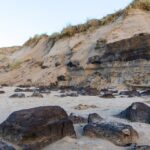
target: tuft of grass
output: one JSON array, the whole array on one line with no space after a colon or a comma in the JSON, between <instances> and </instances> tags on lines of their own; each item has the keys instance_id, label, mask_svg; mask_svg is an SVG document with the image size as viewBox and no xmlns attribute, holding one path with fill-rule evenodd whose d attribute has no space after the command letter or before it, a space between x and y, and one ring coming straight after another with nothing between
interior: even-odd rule
<instances>
[{"instance_id":1,"label":"tuft of grass","mask_svg":"<svg viewBox=\"0 0 150 150\"><path fill-rule=\"evenodd\" d=\"M69 25L63 29L60 33L54 33L48 37L51 39L54 39L55 41L65 37L71 37L75 35L75 34L82 33L89 31L93 31L93 30L98 28L99 27L110 24L111 23L115 22L118 18L122 16L122 17L126 17L130 10L131 9L141 9L145 11L150 11L150 0L132 0L134 1L125 8L126 9L120 10L112 14L110 14L103 18L99 20L100 19L92 19L87 21L86 23L77 25ZM44 35L36 35L32 38L31 38L23 45L27 45L35 46L43 36L49 36L46 34L42 34Z\"/></svg>"},{"instance_id":2,"label":"tuft of grass","mask_svg":"<svg viewBox=\"0 0 150 150\"><path fill-rule=\"evenodd\" d=\"M150 0L135 0L126 8L128 9L132 8L136 9L140 9L146 11L150 11Z\"/></svg>"},{"instance_id":3,"label":"tuft of grass","mask_svg":"<svg viewBox=\"0 0 150 150\"><path fill-rule=\"evenodd\" d=\"M91 32L91 29L97 29L97 28L108 24L113 22L120 17L123 13L123 11L121 10L119 11L118 11L114 14L109 15L100 20L98 19L92 19L87 21L86 23L74 26L70 25L63 29L60 34L60 38L65 37L70 37L78 33L86 32L90 30Z\"/></svg>"},{"instance_id":4,"label":"tuft of grass","mask_svg":"<svg viewBox=\"0 0 150 150\"><path fill-rule=\"evenodd\" d=\"M37 35L39 34L35 35L34 37L29 38L29 41L28 39L26 43L25 41L25 44L22 46L30 46L34 47L43 37L48 37L48 35L47 34Z\"/></svg>"}]
</instances>

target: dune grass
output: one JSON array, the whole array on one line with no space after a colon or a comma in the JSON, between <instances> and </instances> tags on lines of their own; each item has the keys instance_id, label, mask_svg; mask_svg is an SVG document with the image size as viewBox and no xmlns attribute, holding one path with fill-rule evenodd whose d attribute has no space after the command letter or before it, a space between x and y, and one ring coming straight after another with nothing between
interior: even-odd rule
<instances>
[{"instance_id":1,"label":"dune grass","mask_svg":"<svg viewBox=\"0 0 150 150\"><path fill-rule=\"evenodd\" d=\"M128 8L140 9L146 11L150 11L150 0L135 0L126 8L130 9Z\"/></svg>"},{"instance_id":2,"label":"dune grass","mask_svg":"<svg viewBox=\"0 0 150 150\"><path fill-rule=\"evenodd\" d=\"M120 10L112 14L108 15L101 19L92 19L87 21L86 23L77 25L69 25L63 29L60 33L54 33L48 37L51 39L57 40L63 38L67 37L71 37L78 33L80 33L90 31L102 26L107 25L114 22L120 17L125 17L129 13L130 9L141 9L145 11L150 11L150 0L132 0L134 1L125 8L126 9ZM41 35L37 35L32 38L31 38L24 44L27 45L31 45L32 43L33 47L43 36L48 36L45 34Z\"/></svg>"}]
</instances>

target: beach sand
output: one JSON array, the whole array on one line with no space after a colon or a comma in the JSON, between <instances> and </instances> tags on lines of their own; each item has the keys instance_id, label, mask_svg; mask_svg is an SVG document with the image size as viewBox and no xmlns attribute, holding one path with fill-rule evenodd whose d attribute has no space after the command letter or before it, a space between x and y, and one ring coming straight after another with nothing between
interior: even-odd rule
<instances>
[{"instance_id":1,"label":"beach sand","mask_svg":"<svg viewBox=\"0 0 150 150\"><path fill-rule=\"evenodd\" d=\"M44 98L33 98L29 97L23 98L9 98L10 95L14 94L14 87L6 87L2 89L7 93L0 95L0 111L1 113L0 118L0 122L3 122L10 114L11 113L17 110L25 109L30 108L41 106L56 106L54 105L60 106L66 110L68 114L73 113L81 116L86 117L91 113L97 113L106 120L109 121L115 121L125 123L130 125L139 133L139 137L138 144L149 144L150 142L150 125L142 123L132 123L126 120L120 119L113 116L120 112L126 108L134 102L143 102L149 105L150 103L150 98L141 98L137 97L131 98L121 98L119 97L111 99L107 99L101 98L97 96L88 96L68 97L64 97L62 98L58 96L60 95L59 91L54 91L50 93L52 94L44 94ZM43 148L43 150L125 150L128 148L126 147L119 147L106 140L103 139L93 138L84 137L82 134L82 129L84 126L84 124L79 124L74 126L77 134L77 139L74 139L67 137L50 145L46 146L48 147ZM94 105L98 107L94 108L89 108L82 110L78 110L74 108L80 104L87 105ZM29 96L33 93L25 93L27 97L28 96Z\"/></svg>"}]
</instances>

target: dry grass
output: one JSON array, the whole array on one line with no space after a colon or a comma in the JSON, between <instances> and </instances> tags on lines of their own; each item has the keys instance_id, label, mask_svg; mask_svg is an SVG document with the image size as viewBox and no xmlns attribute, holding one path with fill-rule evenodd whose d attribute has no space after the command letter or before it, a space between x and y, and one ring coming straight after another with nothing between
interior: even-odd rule
<instances>
[{"instance_id":1,"label":"dry grass","mask_svg":"<svg viewBox=\"0 0 150 150\"><path fill-rule=\"evenodd\" d=\"M122 9L121 11L116 12L115 14L109 15L100 20L96 19L88 20L86 23L75 26L71 26L71 25L66 27L66 28L63 29L60 36L63 37L68 36L66 37L71 36L72 36L78 33L85 32L90 30L91 32L91 29L97 29L98 27L106 25L113 22L120 17L123 13Z\"/></svg>"},{"instance_id":2,"label":"dry grass","mask_svg":"<svg viewBox=\"0 0 150 150\"><path fill-rule=\"evenodd\" d=\"M132 8L137 9L141 9L145 11L150 11L150 0L134 0L127 8L127 9Z\"/></svg>"},{"instance_id":3,"label":"dry grass","mask_svg":"<svg viewBox=\"0 0 150 150\"><path fill-rule=\"evenodd\" d=\"M100 19L92 19L87 21L86 23L73 26L71 25L69 25L63 29L60 33L54 33L48 37L51 39L53 39L57 40L66 37L71 37L78 33L86 32L88 31L92 31L97 28L102 26L107 25L114 22L120 17L124 17L129 13L130 9L141 9L145 11L150 11L150 0L134 0L131 4L124 9L122 10L120 10L113 14L108 15L105 17L99 20ZM42 36L48 36L46 35L36 35L36 36L28 40L25 44L26 45L33 45L33 46L39 41Z\"/></svg>"},{"instance_id":4,"label":"dry grass","mask_svg":"<svg viewBox=\"0 0 150 150\"><path fill-rule=\"evenodd\" d=\"M47 37L49 36L47 34L43 34L41 35L35 35L35 36L30 38L23 46L29 46L33 47L42 39L40 38Z\"/></svg>"},{"instance_id":5,"label":"dry grass","mask_svg":"<svg viewBox=\"0 0 150 150\"><path fill-rule=\"evenodd\" d=\"M72 36L76 34L77 33L85 32L91 29L91 28L93 29L97 29L97 27L99 27L110 24L111 23L112 23L117 20L120 16L125 17L127 15L131 8L137 9L141 9L145 11L150 11L150 0L134 0L130 5L123 10L120 10L113 14L108 15L100 20L96 19L88 20L85 24L81 24L76 26L71 26L71 25L63 29L60 35L58 36L62 37L67 36Z\"/></svg>"}]
</instances>

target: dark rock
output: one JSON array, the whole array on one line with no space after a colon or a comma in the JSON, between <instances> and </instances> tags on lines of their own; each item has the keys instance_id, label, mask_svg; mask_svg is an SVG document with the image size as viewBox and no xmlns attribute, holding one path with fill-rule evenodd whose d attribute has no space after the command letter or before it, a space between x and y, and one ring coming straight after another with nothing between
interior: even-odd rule
<instances>
[{"instance_id":1,"label":"dark rock","mask_svg":"<svg viewBox=\"0 0 150 150\"><path fill-rule=\"evenodd\" d=\"M73 68L71 67L75 67L75 68L79 66L80 65L78 61L69 61L67 64L67 66Z\"/></svg>"},{"instance_id":2,"label":"dark rock","mask_svg":"<svg viewBox=\"0 0 150 150\"><path fill-rule=\"evenodd\" d=\"M48 66L43 64L39 66L41 66L41 69L46 69L50 67Z\"/></svg>"},{"instance_id":3,"label":"dark rock","mask_svg":"<svg viewBox=\"0 0 150 150\"><path fill-rule=\"evenodd\" d=\"M61 65L61 63L57 62L55 63L55 67L57 67Z\"/></svg>"},{"instance_id":4,"label":"dark rock","mask_svg":"<svg viewBox=\"0 0 150 150\"><path fill-rule=\"evenodd\" d=\"M87 119L81 116L74 115L72 112L69 117L69 118L74 124L78 124L87 123Z\"/></svg>"},{"instance_id":5,"label":"dark rock","mask_svg":"<svg viewBox=\"0 0 150 150\"><path fill-rule=\"evenodd\" d=\"M105 51L102 56L96 55L94 56L88 61L94 64L98 64L114 62L119 61L125 62L130 61L139 60L141 59L146 60L150 60L149 47L150 47L149 40L150 35L148 34L143 34L142 36L139 34L137 35L127 39L125 39L111 43L109 43L105 44ZM136 44L135 42L136 40Z\"/></svg>"},{"instance_id":6,"label":"dark rock","mask_svg":"<svg viewBox=\"0 0 150 150\"><path fill-rule=\"evenodd\" d=\"M3 122L0 126L0 136L4 139L16 144L23 146L24 146L24 149L28 147L29 147L33 150L36 145L36 150L41 148L48 144L49 144L58 140L66 136L68 136L75 137L75 133L72 121L68 119L68 115L67 114L61 107L55 106L42 106L44 107L40 107L29 109L17 111L11 114L7 119L7 120Z\"/></svg>"},{"instance_id":7,"label":"dark rock","mask_svg":"<svg viewBox=\"0 0 150 150\"><path fill-rule=\"evenodd\" d=\"M33 92L37 89L24 88L25 89L20 88L16 88L14 92Z\"/></svg>"},{"instance_id":8,"label":"dark rock","mask_svg":"<svg viewBox=\"0 0 150 150\"><path fill-rule=\"evenodd\" d=\"M66 79L64 75L61 75L57 77L57 80L60 81L66 81Z\"/></svg>"},{"instance_id":9,"label":"dark rock","mask_svg":"<svg viewBox=\"0 0 150 150\"><path fill-rule=\"evenodd\" d=\"M121 96L124 96L133 97L137 96L138 97L142 95L138 92L139 91L133 90L131 91L122 91L118 94Z\"/></svg>"},{"instance_id":10,"label":"dark rock","mask_svg":"<svg viewBox=\"0 0 150 150\"><path fill-rule=\"evenodd\" d=\"M97 113L91 113L93 114L89 114L88 119L88 123L97 123L103 120L102 116L101 118Z\"/></svg>"},{"instance_id":11,"label":"dark rock","mask_svg":"<svg viewBox=\"0 0 150 150\"><path fill-rule=\"evenodd\" d=\"M67 96L72 97L78 97L78 94L76 93L67 93L65 94L61 94L60 97L69 97Z\"/></svg>"},{"instance_id":12,"label":"dark rock","mask_svg":"<svg viewBox=\"0 0 150 150\"><path fill-rule=\"evenodd\" d=\"M100 93L106 93L117 94L118 92L118 90L114 89L104 89L106 88L102 89L101 88Z\"/></svg>"},{"instance_id":13,"label":"dark rock","mask_svg":"<svg viewBox=\"0 0 150 150\"><path fill-rule=\"evenodd\" d=\"M100 97L103 98L115 98L114 94L118 93L118 91L114 89L101 89L100 93Z\"/></svg>"},{"instance_id":14,"label":"dark rock","mask_svg":"<svg viewBox=\"0 0 150 150\"><path fill-rule=\"evenodd\" d=\"M14 92L24 92L24 89L18 88L16 88Z\"/></svg>"},{"instance_id":15,"label":"dark rock","mask_svg":"<svg viewBox=\"0 0 150 150\"><path fill-rule=\"evenodd\" d=\"M10 85L6 84L2 84L1 87L8 87Z\"/></svg>"},{"instance_id":16,"label":"dark rock","mask_svg":"<svg viewBox=\"0 0 150 150\"><path fill-rule=\"evenodd\" d=\"M32 86L28 84L24 85L20 85L17 87L22 88L30 88Z\"/></svg>"},{"instance_id":17,"label":"dark rock","mask_svg":"<svg viewBox=\"0 0 150 150\"><path fill-rule=\"evenodd\" d=\"M86 125L83 130L85 136L101 138L106 139L110 141L116 145L121 146L125 146L129 145L133 143L136 143L138 138L138 133L129 125L124 124L120 123L112 122L103 122L99 123L95 123Z\"/></svg>"},{"instance_id":18,"label":"dark rock","mask_svg":"<svg viewBox=\"0 0 150 150\"><path fill-rule=\"evenodd\" d=\"M11 94L10 98L25 98L25 94L23 93L16 93L12 95Z\"/></svg>"},{"instance_id":19,"label":"dark rock","mask_svg":"<svg viewBox=\"0 0 150 150\"><path fill-rule=\"evenodd\" d=\"M10 145L9 145L4 142L0 141L0 150L15 150L15 148L14 148Z\"/></svg>"},{"instance_id":20,"label":"dark rock","mask_svg":"<svg viewBox=\"0 0 150 150\"><path fill-rule=\"evenodd\" d=\"M143 103L137 102L135 103L134 103L126 109L117 115L117 117L118 117L130 120L130 121L135 122L147 123L150 124L150 107Z\"/></svg>"},{"instance_id":21,"label":"dark rock","mask_svg":"<svg viewBox=\"0 0 150 150\"><path fill-rule=\"evenodd\" d=\"M96 56L93 56L88 59L88 64L101 64L101 57L98 55L94 55Z\"/></svg>"},{"instance_id":22,"label":"dark rock","mask_svg":"<svg viewBox=\"0 0 150 150\"><path fill-rule=\"evenodd\" d=\"M147 90L143 92L142 91L141 96L150 96L150 90Z\"/></svg>"},{"instance_id":23,"label":"dark rock","mask_svg":"<svg viewBox=\"0 0 150 150\"><path fill-rule=\"evenodd\" d=\"M89 87L79 88L77 90L78 94L82 95L95 96L99 95L99 91L95 88L92 88L88 86Z\"/></svg>"},{"instance_id":24,"label":"dark rock","mask_svg":"<svg viewBox=\"0 0 150 150\"><path fill-rule=\"evenodd\" d=\"M0 94L4 94L6 92L4 91L0 91Z\"/></svg>"},{"instance_id":25,"label":"dark rock","mask_svg":"<svg viewBox=\"0 0 150 150\"><path fill-rule=\"evenodd\" d=\"M100 96L102 98L115 98L115 96L111 93L105 93Z\"/></svg>"},{"instance_id":26,"label":"dark rock","mask_svg":"<svg viewBox=\"0 0 150 150\"><path fill-rule=\"evenodd\" d=\"M150 146L148 145L139 145L133 144L135 145L131 146L132 147L127 150L150 150Z\"/></svg>"},{"instance_id":27,"label":"dark rock","mask_svg":"<svg viewBox=\"0 0 150 150\"><path fill-rule=\"evenodd\" d=\"M46 94L50 94L51 92L51 88L50 87L46 87L42 86L38 88L37 91L39 91L41 93Z\"/></svg>"},{"instance_id":28,"label":"dark rock","mask_svg":"<svg viewBox=\"0 0 150 150\"><path fill-rule=\"evenodd\" d=\"M73 86L61 86L60 88L63 94L65 91L72 91L76 92L80 95L84 95L85 97L85 95L90 96L97 96L101 93L95 88L93 88L89 86L85 87L81 87L75 86L77 87Z\"/></svg>"},{"instance_id":29,"label":"dark rock","mask_svg":"<svg viewBox=\"0 0 150 150\"><path fill-rule=\"evenodd\" d=\"M37 92L35 92L30 96L33 97L43 98L43 95L40 93L36 91Z\"/></svg>"}]
</instances>

